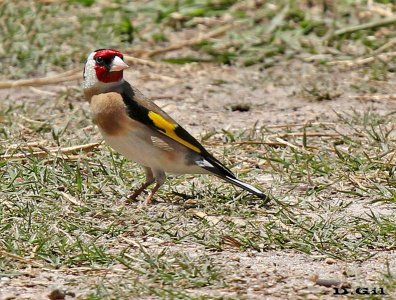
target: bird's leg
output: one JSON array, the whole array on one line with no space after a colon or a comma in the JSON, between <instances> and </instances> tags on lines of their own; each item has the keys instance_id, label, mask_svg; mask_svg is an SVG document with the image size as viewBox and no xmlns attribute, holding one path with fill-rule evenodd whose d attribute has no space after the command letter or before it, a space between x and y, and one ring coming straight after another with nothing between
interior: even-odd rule
<instances>
[{"instance_id":1,"label":"bird's leg","mask_svg":"<svg viewBox=\"0 0 396 300\"><path fill-rule=\"evenodd\" d=\"M129 200L133 200L137 198L145 189L155 181L152 170L150 168L146 167L144 167L144 169L146 177L146 181L128 197Z\"/></svg>"},{"instance_id":2,"label":"bird's leg","mask_svg":"<svg viewBox=\"0 0 396 300\"><path fill-rule=\"evenodd\" d=\"M154 195L163 184L165 182L166 176L165 178L165 173L162 171L160 171L154 170L154 175L156 184L148 196L145 201L145 205L149 205L152 203L153 197Z\"/></svg>"}]
</instances>

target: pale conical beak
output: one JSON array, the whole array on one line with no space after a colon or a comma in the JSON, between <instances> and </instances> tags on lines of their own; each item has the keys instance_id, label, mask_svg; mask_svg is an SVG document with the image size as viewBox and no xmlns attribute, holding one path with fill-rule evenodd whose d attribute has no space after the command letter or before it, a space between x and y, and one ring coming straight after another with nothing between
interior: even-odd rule
<instances>
[{"instance_id":1,"label":"pale conical beak","mask_svg":"<svg viewBox=\"0 0 396 300\"><path fill-rule=\"evenodd\" d=\"M110 70L110 72L119 71L129 68L129 67L119 56L115 56L112 63Z\"/></svg>"}]
</instances>

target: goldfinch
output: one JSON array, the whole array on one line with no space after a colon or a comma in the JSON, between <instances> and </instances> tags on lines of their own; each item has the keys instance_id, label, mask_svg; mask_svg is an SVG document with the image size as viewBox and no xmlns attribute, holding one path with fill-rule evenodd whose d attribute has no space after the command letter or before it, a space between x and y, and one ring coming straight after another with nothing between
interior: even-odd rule
<instances>
[{"instance_id":1,"label":"goldfinch","mask_svg":"<svg viewBox=\"0 0 396 300\"><path fill-rule=\"evenodd\" d=\"M251 185L238 180L233 173L207 151L200 143L159 107L153 102L148 99L139 91L123 79L123 71L129 67L123 60L123 54L117 50L109 49L100 49L89 54L85 66L83 88L85 97L89 102L93 120L97 125L106 143L119 153L143 166L146 174L146 181L129 197L134 199L150 185L156 183L144 203L151 204L154 195L163 184L166 178L164 173L183 174L212 174L249 192L263 199L268 198L263 192Z\"/></svg>"}]
</instances>

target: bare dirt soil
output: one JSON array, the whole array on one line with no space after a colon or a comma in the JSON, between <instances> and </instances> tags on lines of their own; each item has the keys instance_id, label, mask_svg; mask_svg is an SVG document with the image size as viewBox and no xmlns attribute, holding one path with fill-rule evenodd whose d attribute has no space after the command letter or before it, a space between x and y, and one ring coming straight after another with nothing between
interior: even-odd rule
<instances>
[{"instance_id":1,"label":"bare dirt soil","mask_svg":"<svg viewBox=\"0 0 396 300\"><path fill-rule=\"evenodd\" d=\"M153 99L193 134L198 137L213 131L225 130L249 130L254 127L317 122L337 122L337 114L372 111L383 115L396 111L396 102L391 99L363 98L361 92L352 91L351 82L363 89L370 84L380 85L381 94L390 94L394 88L385 82L372 82L357 71L334 69L325 74L321 68L302 62L294 61L281 64L264 71L255 67L249 68L192 64L184 66L151 68L136 65L126 73L126 79L134 84L146 95ZM361 287L378 287L378 278L382 278L387 261L391 270L396 270L396 252L392 250L382 252L365 261L346 262L329 258L324 255L310 255L290 250L270 249L261 251L251 250L240 251L232 247L219 252L209 250L202 245L166 245L169 249L195 256L209 256L226 275L228 288L207 287L190 289L190 295L246 299L344 299L344 296L333 296L333 289L315 284L313 278L337 280ZM0 281L1 299L46 299L50 291L58 288L74 292L64 295L65 299L83 298L89 290L88 286L105 278L115 286L126 277L133 278L138 276L123 266L93 269L84 267L72 269L62 268L55 270L34 265L19 271L22 275L15 277L3 277ZM47 98L49 102L60 91L79 87L79 82L32 89L1 90L2 105L19 102L27 104L35 101L36 95ZM384 204L371 204L365 200L350 206L344 211L346 215L364 215L372 210L380 214L393 214L392 208ZM306 94L307 89L325 83L322 93L330 93L329 100L322 100ZM160 239L150 238L139 243L149 249L165 247ZM257 182L271 191L272 178L257 176ZM175 209L171 204L161 203L146 209L152 211ZM73 103L77 108L88 112L88 106L77 92L78 99ZM333 199L325 199L330 207L342 201L338 196ZM309 196L306 201L317 202L324 200ZM94 130L92 141L102 139ZM294 199L279 199L286 203ZM187 215L186 222L195 217ZM121 199L114 205L121 205Z\"/></svg>"}]
</instances>

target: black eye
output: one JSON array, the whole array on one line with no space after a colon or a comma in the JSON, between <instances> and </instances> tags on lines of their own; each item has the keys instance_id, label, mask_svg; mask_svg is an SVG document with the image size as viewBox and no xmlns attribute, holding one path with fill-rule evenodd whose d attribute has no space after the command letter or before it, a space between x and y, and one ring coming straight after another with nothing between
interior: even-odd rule
<instances>
[{"instance_id":1,"label":"black eye","mask_svg":"<svg viewBox=\"0 0 396 300\"><path fill-rule=\"evenodd\" d=\"M103 57L99 57L101 56L95 58L96 63L101 64L103 63Z\"/></svg>"}]
</instances>

